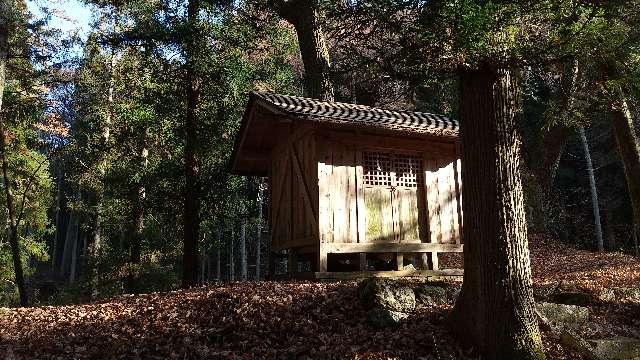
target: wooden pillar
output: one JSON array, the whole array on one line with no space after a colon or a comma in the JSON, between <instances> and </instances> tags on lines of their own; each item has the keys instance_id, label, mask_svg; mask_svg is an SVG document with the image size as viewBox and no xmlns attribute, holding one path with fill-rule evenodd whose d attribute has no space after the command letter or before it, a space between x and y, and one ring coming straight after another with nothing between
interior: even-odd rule
<instances>
[{"instance_id":1,"label":"wooden pillar","mask_svg":"<svg viewBox=\"0 0 640 360\"><path fill-rule=\"evenodd\" d=\"M397 253L396 254L396 270L403 270L404 266L404 262L403 253L399 252Z\"/></svg>"},{"instance_id":2,"label":"wooden pillar","mask_svg":"<svg viewBox=\"0 0 640 360\"><path fill-rule=\"evenodd\" d=\"M430 253L429 254L429 269L432 270L437 270L439 269L438 258L438 253L436 252L432 252Z\"/></svg>"},{"instance_id":3,"label":"wooden pillar","mask_svg":"<svg viewBox=\"0 0 640 360\"><path fill-rule=\"evenodd\" d=\"M324 248L323 244L320 244L318 252L318 266L317 271L322 272L327 272L328 264L327 260L328 256L327 252Z\"/></svg>"},{"instance_id":4,"label":"wooden pillar","mask_svg":"<svg viewBox=\"0 0 640 360\"><path fill-rule=\"evenodd\" d=\"M365 271L367 270L366 253L359 253L359 266L361 271Z\"/></svg>"}]
</instances>

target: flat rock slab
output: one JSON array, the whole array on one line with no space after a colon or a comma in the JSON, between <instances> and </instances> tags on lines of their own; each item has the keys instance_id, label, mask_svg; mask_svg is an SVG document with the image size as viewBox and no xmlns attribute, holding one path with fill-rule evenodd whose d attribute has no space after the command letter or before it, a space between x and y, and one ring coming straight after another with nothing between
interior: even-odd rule
<instances>
[{"instance_id":1,"label":"flat rock slab","mask_svg":"<svg viewBox=\"0 0 640 360\"><path fill-rule=\"evenodd\" d=\"M619 360L640 359L640 340L623 337L616 337L614 338L595 340L590 340L589 342L594 348L594 352L599 356L605 359L614 360Z\"/></svg>"},{"instance_id":2,"label":"flat rock slab","mask_svg":"<svg viewBox=\"0 0 640 360\"><path fill-rule=\"evenodd\" d=\"M572 328L578 328L586 323L589 317L589 308L579 306L542 302L537 304L538 311L548 319L553 325L560 326L566 326Z\"/></svg>"}]
</instances>

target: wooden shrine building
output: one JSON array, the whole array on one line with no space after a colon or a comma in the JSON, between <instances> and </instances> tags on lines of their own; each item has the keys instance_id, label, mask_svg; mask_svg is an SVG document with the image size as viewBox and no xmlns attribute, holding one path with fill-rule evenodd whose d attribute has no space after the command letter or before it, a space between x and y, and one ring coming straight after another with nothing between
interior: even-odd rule
<instances>
[{"instance_id":1,"label":"wooden shrine building","mask_svg":"<svg viewBox=\"0 0 640 360\"><path fill-rule=\"evenodd\" d=\"M353 104L323 102L311 99L260 92L252 92L234 148L232 172L241 175L269 177L271 248L273 252L287 252L289 260L288 272L299 273L299 259L307 259L308 267L316 277L332 277L336 274L358 273L376 275L459 275L438 268L438 253L462 252L461 231L462 224L458 122L442 116L426 113L388 110Z\"/></svg>"}]
</instances>

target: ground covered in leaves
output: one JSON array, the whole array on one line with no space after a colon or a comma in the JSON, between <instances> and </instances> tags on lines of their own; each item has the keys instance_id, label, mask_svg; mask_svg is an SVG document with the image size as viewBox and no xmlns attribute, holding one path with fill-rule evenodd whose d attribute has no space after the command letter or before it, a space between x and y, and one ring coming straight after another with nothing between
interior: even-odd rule
<instances>
[{"instance_id":1,"label":"ground covered in leaves","mask_svg":"<svg viewBox=\"0 0 640 360\"><path fill-rule=\"evenodd\" d=\"M98 303L64 306L8 309L0 309L0 358L75 359L109 358L120 359L212 358L281 359L335 358L366 359L456 359L473 358L461 349L447 330L446 317L452 304L419 309L397 328L377 329L366 324L365 313L357 301L357 284L353 282L318 283L302 282L247 282L202 287L191 290L118 297ZM632 257L615 253L596 254L560 245L541 237L531 239L531 249L535 283L537 287L548 287L563 281L573 281L586 290L595 291L611 286L638 285L640 281L640 264ZM640 304L634 299L590 304L595 325L586 330L592 336L622 335L636 337L640 336ZM543 333L549 359L575 359L580 358L563 348L547 333Z\"/></svg>"}]
</instances>

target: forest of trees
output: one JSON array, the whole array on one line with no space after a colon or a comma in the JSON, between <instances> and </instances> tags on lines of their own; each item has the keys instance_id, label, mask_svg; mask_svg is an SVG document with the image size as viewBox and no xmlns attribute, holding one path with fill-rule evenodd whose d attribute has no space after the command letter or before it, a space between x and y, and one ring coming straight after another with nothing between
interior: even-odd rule
<instances>
[{"instance_id":1,"label":"forest of trees","mask_svg":"<svg viewBox=\"0 0 640 360\"><path fill-rule=\"evenodd\" d=\"M78 303L126 293L148 293L219 281L269 278L268 190L264 179L229 175L229 160L250 90L258 90L381 107L444 114L461 121L465 264L464 286L452 314L459 331L484 353L501 353L504 359L544 358L535 315L527 235L540 233L582 249L639 255L640 219L640 145L637 112L640 107L640 1L474 1L188 0L84 0L93 13L87 38L50 27L56 16L43 7L44 18L30 13L25 0L0 0L0 158L2 162L2 220L6 225L0 239L0 306Z\"/></svg>"}]
</instances>

